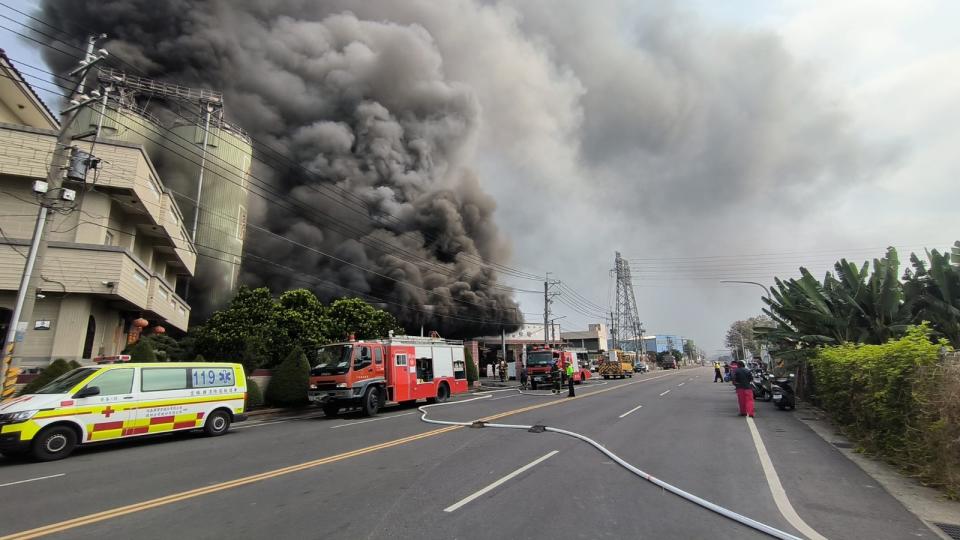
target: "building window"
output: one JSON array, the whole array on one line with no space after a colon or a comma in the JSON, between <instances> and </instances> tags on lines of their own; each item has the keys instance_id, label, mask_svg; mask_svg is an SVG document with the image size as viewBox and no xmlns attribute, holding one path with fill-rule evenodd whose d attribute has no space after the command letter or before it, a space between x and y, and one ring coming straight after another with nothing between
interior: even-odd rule
<instances>
[{"instance_id":1,"label":"building window","mask_svg":"<svg viewBox=\"0 0 960 540\"><path fill-rule=\"evenodd\" d=\"M134 270L134 280L138 282L141 286L146 286L148 281L148 277L138 270Z\"/></svg>"}]
</instances>

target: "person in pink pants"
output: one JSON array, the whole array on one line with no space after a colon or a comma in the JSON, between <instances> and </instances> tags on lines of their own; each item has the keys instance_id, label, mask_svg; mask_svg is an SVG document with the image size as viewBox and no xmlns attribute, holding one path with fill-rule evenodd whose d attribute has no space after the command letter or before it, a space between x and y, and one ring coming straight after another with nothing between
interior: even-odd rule
<instances>
[{"instance_id":1,"label":"person in pink pants","mask_svg":"<svg viewBox=\"0 0 960 540\"><path fill-rule=\"evenodd\" d=\"M740 416L745 416L754 417L754 404L753 391L751 385L752 379L752 375L745 365L743 361L737 361L737 368L734 372L732 378L736 391L738 400Z\"/></svg>"}]
</instances>

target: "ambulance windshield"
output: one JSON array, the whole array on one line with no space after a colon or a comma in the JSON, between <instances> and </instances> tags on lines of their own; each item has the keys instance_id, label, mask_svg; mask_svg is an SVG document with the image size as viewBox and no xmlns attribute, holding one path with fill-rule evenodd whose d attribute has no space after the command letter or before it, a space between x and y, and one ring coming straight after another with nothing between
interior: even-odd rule
<instances>
[{"instance_id":1,"label":"ambulance windshield","mask_svg":"<svg viewBox=\"0 0 960 540\"><path fill-rule=\"evenodd\" d=\"M311 370L311 375L315 376L328 375L338 375L347 373L349 369L353 345L333 345L320 348L317 355L317 363Z\"/></svg>"},{"instance_id":2,"label":"ambulance windshield","mask_svg":"<svg viewBox=\"0 0 960 540\"><path fill-rule=\"evenodd\" d=\"M61 394L69 392L71 389L97 370L99 368L78 368L62 375L43 387L33 393L38 394Z\"/></svg>"}]
</instances>

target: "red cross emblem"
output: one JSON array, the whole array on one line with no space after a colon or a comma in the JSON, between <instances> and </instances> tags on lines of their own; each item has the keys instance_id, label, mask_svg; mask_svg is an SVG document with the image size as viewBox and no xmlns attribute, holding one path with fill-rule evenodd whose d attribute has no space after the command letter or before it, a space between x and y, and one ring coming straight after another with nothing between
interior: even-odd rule
<instances>
[{"instance_id":1,"label":"red cross emblem","mask_svg":"<svg viewBox=\"0 0 960 540\"><path fill-rule=\"evenodd\" d=\"M111 414L117 412L117 411L113 409L109 405L101 412L108 418L109 418Z\"/></svg>"}]
</instances>

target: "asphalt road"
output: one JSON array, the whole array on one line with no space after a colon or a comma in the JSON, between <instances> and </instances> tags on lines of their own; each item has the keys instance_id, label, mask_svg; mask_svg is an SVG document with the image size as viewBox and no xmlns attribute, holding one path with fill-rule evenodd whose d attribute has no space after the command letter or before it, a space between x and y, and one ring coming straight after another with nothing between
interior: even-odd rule
<instances>
[{"instance_id":1,"label":"asphalt road","mask_svg":"<svg viewBox=\"0 0 960 540\"><path fill-rule=\"evenodd\" d=\"M0 537L31 530L22 537L112 538L554 538L745 539L766 537L743 525L692 504L630 473L585 443L563 435L516 430L443 427L422 422L416 408L394 408L370 420L351 413L331 420L319 412L295 419L270 419L238 424L230 434L215 439L183 434L82 449L67 460L45 464L0 459ZM712 369L658 372L622 381L598 381L578 387L578 398L521 395L513 390L458 397L459 403L429 409L430 418L464 421L508 413L496 422L556 426L589 436L637 467L688 492L782 530L800 535L774 500L746 419L738 416L735 396L729 384L711 383ZM803 522L825 538L878 539L933 538L937 537L863 472L797 420L794 412L783 412L766 403L757 403L756 427L789 502Z\"/></svg>"}]
</instances>

